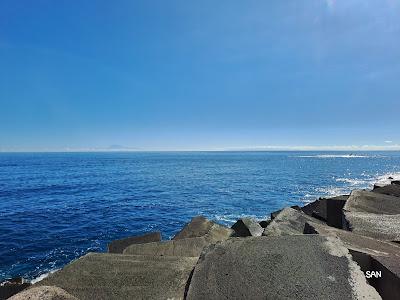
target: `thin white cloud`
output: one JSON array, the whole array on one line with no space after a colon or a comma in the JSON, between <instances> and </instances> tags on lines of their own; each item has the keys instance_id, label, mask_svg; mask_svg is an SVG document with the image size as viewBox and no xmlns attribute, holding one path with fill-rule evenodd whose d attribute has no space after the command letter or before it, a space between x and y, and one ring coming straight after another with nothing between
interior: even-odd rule
<instances>
[{"instance_id":1,"label":"thin white cloud","mask_svg":"<svg viewBox=\"0 0 400 300\"><path fill-rule=\"evenodd\" d=\"M390 140L386 140L385 143L390 144L394 142Z\"/></svg>"}]
</instances>

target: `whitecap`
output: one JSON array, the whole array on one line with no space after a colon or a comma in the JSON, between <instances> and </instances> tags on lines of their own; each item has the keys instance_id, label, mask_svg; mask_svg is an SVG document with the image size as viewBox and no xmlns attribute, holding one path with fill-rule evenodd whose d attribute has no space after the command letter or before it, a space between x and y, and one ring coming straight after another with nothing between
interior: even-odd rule
<instances>
[{"instance_id":1,"label":"whitecap","mask_svg":"<svg viewBox=\"0 0 400 300\"><path fill-rule=\"evenodd\" d=\"M296 156L294 157L303 158L370 158L379 157L377 156L373 156L357 154L344 154L340 155L332 154L321 154L319 155L306 155Z\"/></svg>"},{"instance_id":2,"label":"whitecap","mask_svg":"<svg viewBox=\"0 0 400 300\"><path fill-rule=\"evenodd\" d=\"M45 273L35 278L30 281L31 284L34 284L40 281L41 281L46 278L51 274L56 272L57 271L61 269L54 269L47 273Z\"/></svg>"}]
</instances>

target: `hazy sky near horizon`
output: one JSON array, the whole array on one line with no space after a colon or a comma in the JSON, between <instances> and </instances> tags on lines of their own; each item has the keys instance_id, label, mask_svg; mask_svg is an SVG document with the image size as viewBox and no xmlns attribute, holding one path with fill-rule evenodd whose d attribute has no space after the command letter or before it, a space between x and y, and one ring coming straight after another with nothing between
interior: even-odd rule
<instances>
[{"instance_id":1,"label":"hazy sky near horizon","mask_svg":"<svg viewBox=\"0 0 400 300\"><path fill-rule=\"evenodd\" d=\"M392 149L400 147L400 0L390 0L228 1L136 1L132 0L106 1L24 1L2 0L0 4L0 151L30 150L101 149L111 146L147 150L262 148L309 146L314 147L364 145Z\"/></svg>"}]
</instances>

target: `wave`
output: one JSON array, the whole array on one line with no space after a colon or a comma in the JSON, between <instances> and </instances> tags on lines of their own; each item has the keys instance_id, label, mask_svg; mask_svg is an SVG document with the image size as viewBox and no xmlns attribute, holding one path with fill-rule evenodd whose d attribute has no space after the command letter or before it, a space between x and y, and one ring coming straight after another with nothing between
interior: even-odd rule
<instances>
[{"instance_id":1,"label":"wave","mask_svg":"<svg viewBox=\"0 0 400 300\"><path fill-rule=\"evenodd\" d=\"M306 155L296 156L294 157L303 158L374 158L379 157L375 155L375 156L356 154L358 155L352 154L344 154L340 155L330 154L326 154L322 155Z\"/></svg>"},{"instance_id":2,"label":"wave","mask_svg":"<svg viewBox=\"0 0 400 300\"><path fill-rule=\"evenodd\" d=\"M380 185L385 185L390 184L392 180L400 180L400 172L392 172L379 175L371 176L364 178L335 178L336 182L340 182L344 184L344 186L334 186L322 187L316 188L316 192L320 193L324 196L336 196L340 195L349 194L352 190L357 189L372 189L375 184Z\"/></svg>"},{"instance_id":3,"label":"wave","mask_svg":"<svg viewBox=\"0 0 400 300\"><path fill-rule=\"evenodd\" d=\"M337 178L336 180L337 182L341 182L349 184L351 186L357 186L370 185L373 180L374 179L367 180L363 179L345 178Z\"/></svg>"},{"instance_id":4,"label":"wave","mask_svg":"<svg viewBox=\"0 0 400 300\"><path fill-rule=\"evenodd\" d=\"M51 274L55 273L56 272L61 269L55 269L43 274L35 278L30 281L31 284L34 284L40 281L41 281L46 278Z\"/></svg>"}]
</instances>

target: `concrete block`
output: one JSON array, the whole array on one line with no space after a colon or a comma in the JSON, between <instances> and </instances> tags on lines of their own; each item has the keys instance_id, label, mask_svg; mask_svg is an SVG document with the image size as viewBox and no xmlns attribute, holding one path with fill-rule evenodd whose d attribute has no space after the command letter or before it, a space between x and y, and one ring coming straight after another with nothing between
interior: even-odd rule
<instances>
[{"instance_id":1,"label":"concrete block","mask_svg":"<svg viewBox=\"0 0 400 300\"><path fill-rule=\"evenodd\" d=\"M379 295L374 288L368 285L359 267L352 259L348 251L338 239L316 235L297 235L295 236L263 237L233 238L211 246L201 256L195 268L189 287L187 295L187 300L198 299L328 299L334 300L359 299L380 299Z\"/></svg>"},{"instance_id":2,"label":"concrete block","mask_svg":"<svg viewBox=\"0 0 400 300\"><path fill-rule=\"evenodd\" d=\"M117 240L112 241L108 246L108 253L123 253L123 250L127 247L133 244L140 244L145 243L156 242L161 241L161 233L159 232L153 232L143 235L139 236L135 236Z\"/></svg>"},{"instance_id":3,"label":"concrete block","mask_svg":"<svg viewBox=\"0 0 400 300\"><path fill-rule=\"evenodd\" d=\"M261 226L256 220L249 218L242 218L244 219L239 219L231 228L235 231L234 236L238 237L257 236L261 236L264 230Z\"/></svg>"},{"instance_id":4,"label":"concrete block","mask_svg":"<svg viewBox=\"0 0 400 300\"><path fill-rule=\"evenodd\" d=\"M136 299L184 299L186 285L194 266L198 259L186 257L125 255L119 254L97 253L89 253L68 265L61 270L52 274L34 286L50 285L59 287L81 300L113 300Z\"/></svg>"}]
</instances>

